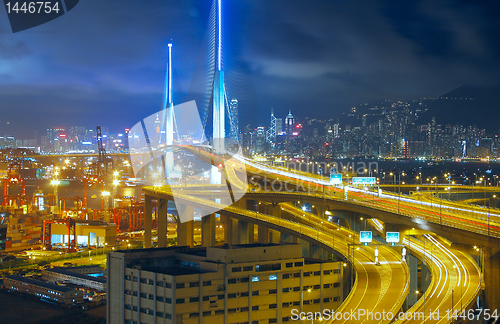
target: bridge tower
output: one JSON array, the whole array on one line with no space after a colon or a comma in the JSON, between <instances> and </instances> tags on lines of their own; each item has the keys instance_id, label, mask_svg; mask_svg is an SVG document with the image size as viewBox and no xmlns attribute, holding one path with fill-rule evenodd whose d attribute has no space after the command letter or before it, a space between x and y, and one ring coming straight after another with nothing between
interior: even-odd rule
<instances>
[{"instance_id":1,"label":"bridge tower","mask_svg":"<svg viewBox=\"0 0 500 324\"><path fill-rule=\"evenodd\" d=\"M215 0L216 19L215 20L216 27L214 47L215 57L215 74L213 88L213 145L216 152L224 152L225 138L225 119L226 97L224 75L222 56L222 0Z\"/></svg>"},{"instance_id":2,"label":"bridge tower","mask_svg":"<svg viewBox=\"0 0 500 324\"><path fill-rule=\"evenodd\" d=\"M168 62L166 74L166 88L164 102L164 125L163 129L165 130L165 145L170 148L173 144L174 128L174 110L172 96L172 45L170 42L168 45ZM165 164L164 166L165 178L168 178L173 170L174 166L174 159L173 150L167 149L165 157Z\"/></svg>"}]
</instances>

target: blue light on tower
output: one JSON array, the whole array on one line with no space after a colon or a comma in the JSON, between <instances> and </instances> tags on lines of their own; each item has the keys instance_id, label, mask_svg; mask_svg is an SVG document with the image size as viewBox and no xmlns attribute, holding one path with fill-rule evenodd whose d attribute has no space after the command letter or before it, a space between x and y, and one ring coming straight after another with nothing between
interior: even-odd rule
<instances>
[{"instance_id":1,"label":"blue light on tower","mask_svg":"<svg viewBox=\"0 0 500 324\"><path fill-rule=\"evenodd\" d=\"M226 138L225 129L225 99L226 95L225 90L224 72L222 69L222 17L221 0L214 0L217 7L215 11L217 14L216 25L218 29L217 32L218 37L213 45L214 46L214 50L217 54L216 63L218 67L214 67L215 71L213 93L213 137L212 135L214 149L216 152L223 153L225 149L225 136Z\"/></svg>"},{"instance_id":2,"label":"blue light on tower","mask_svg":"<svg viewBox=\"0 0 500 324\"><path fill-rule=\"evenodd\" d=\"M169 104L169 106L172 102L172 82L171 59L172 44L170 42L168 45L169 54L168 57L168 73L167 78L168 82L167 87L168 92L167 95L167 104Z\"/></svg>"},{"instance_id":3,"label":"blue light on tower","mask_svg":"<svg viewBox=\"0 0 500 324\"><path fill-rule=\"evenodd\" d=\"M221 25L221 0L218 0L218 71L221 71L222 65L222 45L221 40L222 36Z\"/></svg>"},{"instance_id":4,"label":"blue light on tower","mask_svg":"<svg viewBox=\"0 0 500 324\"><path fill-rule=\"evenodd\" d=\"M166 77L167 78L166 85L164 109L164 115L165 143L168 147L173 145L174 119L174 110L172 96L172 45L170 42L168 45L168 61ZM174 156L172 150L167 150L166 155L164 170L166 178L169 178L170 174L173 170L174 166Z\"/></svg>"}]
</instances>

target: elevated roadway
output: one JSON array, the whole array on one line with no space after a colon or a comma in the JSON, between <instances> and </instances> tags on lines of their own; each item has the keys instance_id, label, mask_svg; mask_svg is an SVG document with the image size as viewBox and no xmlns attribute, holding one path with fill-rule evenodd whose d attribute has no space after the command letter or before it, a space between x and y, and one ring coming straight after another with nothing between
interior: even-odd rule
<instances>
[{"instance_id":1,"label":"elevated roadway","mask_svg":"<svg viewBox=\"0 0 500 324\"><path fill-rule=\"evenodd\" d=\"M345 228L328 226L314 228L306 224L273 216L255 212L234 206L225 206L206 199L176 192L176 203L185 203L200 209L207 208L217 208L221 209L218 213L237 219L274 229L284 233L287 233L332 252L334 249L349 259L354 258L354 266L356 274L356 279L351 292L339 309L344 312L354 312L359 309L368 309L373 311L398 313L404 303L408 290L409 273L406 264L401 260L401 256L394 250L383 246L379 246L380 265L374 264L374 246L360 246L358 234ZM172 193L168 187L147 187L143 189L148 196L160 199L173 200ZM356 319L347 319L338 323L361 323ZM388 323L391 321L369 320L362 323Z\"/></svg>"},{"instance_id":2,"label":"elevated roadway","mask_svg":"<svg viewBox=\"0 0 500 324\"><path fill-rule=\"evenodd\" d=\"M413 231L406 231L402 241L408 248L410 253L422 260L430 268L432 280L425 292L419 294L417 303L406 312L398 314L396 323L449 323L453 321L453 314L459 313L471 306L483 287L484 282L482 282L481 271L469 254L450 248L446 241L435 235L426 234L414 236ZM293 216L297 220L311 226L334 229L339 227L311 213L306 212L289 203L279 204L284 211ZM384 224L376 219L372 219L374 225L380 233ZM388 249L395 251L388 246L378 245L379 252Z\"/></svg>"}]
</instances>

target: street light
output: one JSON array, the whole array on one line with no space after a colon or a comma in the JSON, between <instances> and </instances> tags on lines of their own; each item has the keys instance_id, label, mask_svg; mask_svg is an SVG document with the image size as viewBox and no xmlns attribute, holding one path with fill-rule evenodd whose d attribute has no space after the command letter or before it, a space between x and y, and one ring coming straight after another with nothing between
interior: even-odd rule
<instances>
[{"instance_id":1,"label":"street light","mask_svg":"<svg viewBox=\"0 0 500 324\"><path fill-rule=\"evenodd\" d=\"M54 186L54 192L55 202L59 207L58 190L58 186L60 185L61 181L56 179L53 179L50 184ZM57 172L56 173L57 175Z\"/></svg>"},{"instance_id":2,"label":"street light","mask_svg":"<svg viewBox=\"0 0 500 324\"><path fill-rule=\"evenodd\" d=\"M405 174L403 171L401 174L401 171L398 175L399 180L398 181L398 215L400 212L400 206L401 190L401 175L405 176Z\"/></svg>"}]
</instances>

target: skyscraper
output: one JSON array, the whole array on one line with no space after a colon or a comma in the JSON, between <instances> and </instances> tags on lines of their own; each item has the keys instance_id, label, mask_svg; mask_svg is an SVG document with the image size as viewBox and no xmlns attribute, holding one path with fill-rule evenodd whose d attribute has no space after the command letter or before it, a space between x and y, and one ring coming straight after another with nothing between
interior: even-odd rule
<instances>
[{"instance_id":1,"label":"skyscraper","mask_svg":"<svg viewBox=\"0 0 500 324\"><path fill-rule=\"evenodd\" d=\"M238 105L238 101L236 98L232 98L229 104L230 129L229 139L230 138L237 141L238 141L239 137L239 124Z\"/></svg>"},{"instance_id":2,"label":"skyscraper","mask_svg":"<svg viewBox=\"0 0 500 324\"><path fill-rule=\"evenodd\" d=\"M289 110L289 113L285 119L285 131L287 135L288 136L292 136L294 129L295 123L295 119L291 112L291 110Z\"/></svg>"}]
</instances>

